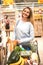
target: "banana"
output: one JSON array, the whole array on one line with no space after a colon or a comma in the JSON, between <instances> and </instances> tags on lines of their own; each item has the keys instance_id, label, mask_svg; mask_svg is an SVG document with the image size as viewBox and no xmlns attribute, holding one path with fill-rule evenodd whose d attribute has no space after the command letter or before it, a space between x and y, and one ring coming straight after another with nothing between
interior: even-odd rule
<instances>
[{"instance_id":1,"label":"banana","mask_svg":"<svg viewBox=\"0 0 43 65\"><path fill-rule=\"evenodd\" d=\"M19 65L24 65L24 61L25 61L22 57L22 63Z\"/></svg>"},{"instance_id":2,"label":"banana","mask_svg":"<svg viewBox=\"0 0 43 65\"><path fill-rule=\"evenodd\" d=\"M20 64L22 61L23 60L21 56L19 60L19 61L15 63L9 64L12 65L20 65Z\"/></svg>"}]
</instances>

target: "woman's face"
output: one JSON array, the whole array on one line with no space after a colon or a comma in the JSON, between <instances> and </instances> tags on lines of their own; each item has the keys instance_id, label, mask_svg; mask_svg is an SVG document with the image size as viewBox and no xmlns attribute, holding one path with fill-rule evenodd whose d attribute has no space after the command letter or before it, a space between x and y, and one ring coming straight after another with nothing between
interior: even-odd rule
<instances>
[{"instance_id":1,"label":"woman's face","mask_svg":"<svg viewBox=\"0 0 43 65\"><path fill-rule=\"evenodd\" d=\"M27 8L26 8L22 11L22 15L24 18L28 18L30 15L30 10Z\"/></svg>"}]
</instances>

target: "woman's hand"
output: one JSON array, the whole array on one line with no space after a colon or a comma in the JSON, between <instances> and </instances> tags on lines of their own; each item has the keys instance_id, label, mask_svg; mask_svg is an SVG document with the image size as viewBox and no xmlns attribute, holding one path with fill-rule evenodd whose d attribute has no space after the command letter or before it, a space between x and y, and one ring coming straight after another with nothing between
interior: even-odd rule
<instances>
[{"instance_id":1,"label":"woman's hand","mask_svg":"<svg viewBox=\"0 0 43 65\"><path fill-rule=\"evenodd\" d=\"M20 44L20 40L14 40L13 42L14 46L16 46Z\"/></svg>"},{"instance_id":2,"label":"woman's hand","mask_svg":"<svg viewBox=\"0 0 43 65\"><path fill-rule=\"evenodd\" d=\"M20 41L20 40L17 40L18 44L22 43Z\"/></svg>"},{"instance_id":3,"label":"woman's hand","mask_svg":"<svg viewBox=\"0 0 43 65\"><path fill-rule=\"evenodd\" d=\"M18 42L19 41L15 40L13 42L15 47L18 43Z\"/></svg>"}]
</instances>

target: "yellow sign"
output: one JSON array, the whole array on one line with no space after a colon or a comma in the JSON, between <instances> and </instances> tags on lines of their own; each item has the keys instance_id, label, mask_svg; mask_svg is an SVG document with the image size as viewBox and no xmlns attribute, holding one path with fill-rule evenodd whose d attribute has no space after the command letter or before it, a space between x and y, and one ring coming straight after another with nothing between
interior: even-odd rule
<instances>
[{"instance_id":1,"label":"yellow sign","mask_svg":"<svg viewBox=\"0 0 43 65\"><path fill-rule=\"evenodd\" d=\"M14 0L3 0L3 4L5 5L9 5L14 3Z\"/></svg>"},{"instance_id":2,"label":"yellow sign","mask_svg":"<svg viewBox=\"0 0 43 65\"><path fill-rule=\"evenodd\" d=\"M43 3L43 0L38 0L38 3L41 3L39 4Z\"/></svg>"}]
</instances>

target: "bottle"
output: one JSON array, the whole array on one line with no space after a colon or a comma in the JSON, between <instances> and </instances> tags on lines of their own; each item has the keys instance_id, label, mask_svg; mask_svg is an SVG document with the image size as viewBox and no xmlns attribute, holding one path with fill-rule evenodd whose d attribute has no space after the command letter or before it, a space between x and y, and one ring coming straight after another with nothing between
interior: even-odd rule
<instances>
[{"instance_id":1,"label":"bottle","mask_svg":"<svg viewBox=\"0 0 43 65\"><path fill-rule=\"evenodd\" d=\"M21 46L23 45L19 45L22 50L24 51L25 49Z\"/></svg>"}]
</instances>

